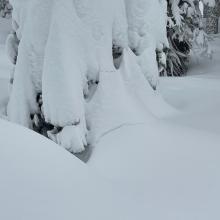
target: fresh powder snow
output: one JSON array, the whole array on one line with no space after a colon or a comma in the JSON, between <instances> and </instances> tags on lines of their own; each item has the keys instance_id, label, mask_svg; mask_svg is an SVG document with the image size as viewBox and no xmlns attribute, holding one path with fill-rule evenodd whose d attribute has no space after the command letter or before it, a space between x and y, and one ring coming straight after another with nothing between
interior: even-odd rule
<instances>
[{"instance_id":1,"label":"fresh powder snow","mask_svg":"<svg viewBox=\"0 0 220 220\"><path fill-rule=\"evenodd\" d=\"M12 19L0 18L0 219L9 220L53 220L57 219L126 220L174 220L178 219L195 220L220 220L219 208L220 198L220 116L220 72L220 34L207 36L202 29L194 32L193 49L190 54L187 75L182 77L159 77L158 56L165 66L167 50L171 50L167 37L167 1L161 0L67 0L62 2L53 0L10 0L13 7ZM169 0L173 12L172 25L176 28L180 27L184 19L179 8L179 0ZM43 115L44 123L50 128L46 132L47 138L32 131L33 127L33 115L35 122L39 121L38 115ZM203 0L210 6L214 6L214 0ZM114 58L113 49L119 53ZM40 94L43 100L37 100ZM186 4L193 4L191 0Z\"/></svg>"}]
</instances>

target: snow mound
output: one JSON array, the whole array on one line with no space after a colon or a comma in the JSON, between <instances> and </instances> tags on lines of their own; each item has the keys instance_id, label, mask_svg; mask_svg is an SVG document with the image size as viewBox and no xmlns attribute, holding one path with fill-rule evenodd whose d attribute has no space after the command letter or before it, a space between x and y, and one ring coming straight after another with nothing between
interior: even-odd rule
<instances>
[{"instance_id":1,"label":"snow mound","mask_svg":"<svg viewBox=\"0 0 220 220\"><path fill-rule=\"evenodd\" d=\"M87 219L96 220L128 219L133 220L138 216L138 219L144 219L140 213L139 207L129 198L125 195L122 195L117 189L93 172L84 164L79 160L52 142L36 134L31 131L13 124L0 120L0 181L0 219L9 220L19 219L26 220L58 220L63 219L67 220L74 219L83 220Z\"/></svg>"},{"instance_id":2,"label":"snow mound","mask_svg":"<svg viewBox=\"0 0 220 220\"><path fill-rule=\"evenodd\" d=\"M100 72L100 82L93 98L87 105L87 117L91 131L90 136L90 142L93 143L99 140L104 135L108 134L109 132L126 125L133 125L145 123L149 123L149 121L153 121L157 118L165 118L178 113L178 112L167 104L163 99L158 92L154 91L146 80L137 61L137 58L130 49L124 49L120 68L117 70L113 69L112 71Z\"/></svg>"}]
</instances>

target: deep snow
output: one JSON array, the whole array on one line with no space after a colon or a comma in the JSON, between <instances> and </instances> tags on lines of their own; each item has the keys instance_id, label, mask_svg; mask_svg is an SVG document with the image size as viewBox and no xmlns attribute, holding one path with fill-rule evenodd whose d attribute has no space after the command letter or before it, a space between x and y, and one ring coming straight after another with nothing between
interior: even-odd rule
<instances>
[{"instance_id":1,"label":"deep snow","mask_svg":"<svg viewBox=\"0 0 220 220\"><path fill-rule=\"evenodd\" d=\"M210 42L216 52L212 61L199 60L199 64L194 58L189 71L189 76L181 78L160 78L160 92L166 101L178 111L174 114L156 115L156 117L147 116L148 120L141 124L128 124L107 130L97 141L90 160L86 166L64 150L44 138L16 125L1 121L0 122L0 219L10 220L15 219L70 219L78 217L78 219L135 219L168 220L184 219L191 220L216 220L220 219L219 209L220 197L220 147L220 103L219 99L220 89L219 59L220 55L220 37L216 36L214 42ZM5 106L8 88L6 79L10 68L1 45L0 56L0 108Z\"/></svg>"},{"instance_id":2,"label":"deep snow","mask_svg":"<svg viewBox=\"0 0 220 220\"><path fill-rule=\"evenodd\" d=\"M115 219L121 219L132 220L137 218L144 220L144 209L131 198L124 193L119 191L113 184L98 175L82 162L57 145L41 136L31 131L13 124L0 120L0 211L0 219L9 220L58 220L63 219L68 220L72 219L83 220L89 219L100 220L106 219L110 220Z\"/></svg>"},{"instance_id":3,"label":"deep snow","mask_svg":"<svg viewBox=\"0 0 220 220\"><path fill-rule=\"evenodd\" d=\"M179 124L199 130L205 131L219 135L220 133L220 100L219 96L220 92L220 35L213 36L214 41L210 42L212 49L213 47L214 55L212 60L201 58L196 57L192 56L190 67L186 77L180 78L162 78L160 83L163 96L167 102L181 110L181 115L177 117L172 118L171 120Z\"/></svg>"},{"instance_id":4,"label":"deep snow","mask_svg":"<svg viewBox=\"0 0 220 220\"><path fill-rule=\"evenodd\" d=\"M145 219L170 220L183 219L191 220L198 219L203 220L214 219L216 220L220 218L219 210L220 196L220 191L219 187L220 181L220 118L219 114L220 110L220 101L219 97L220 91L220 65L219 61L220 53L220 40L219 36L215 36L215 40L211 43L214 49L215 53L213 60L195 59L193 56L188 77L178 78L160 78L160 90L164 98L167 102L178 110L177 114L151 119L144 124L125 126L116 129L104 135L98 143L93 151L93 155L88 163L89 167L97 171L107 179L128 194L132 196L134 200L143 203L146 211Z\"/></svg>"},{"instance_id":5,"label":"deep snow","mask_svg":"<svg viewBox=\"0 0 220 220\"><path fill-rule=\"evenodd\" d=\"M214 219L216 220L220 218L219 210L220 194L219 183L220 185L220 175L219 171L220 167L219 157L220 149L220 140L219 136L187 128L183 128L155 121L145 125L127 126L119 129L103 137L94 150L88 166L99 171L99 173L124 192L132 197L134 201L139 202L144 205L146 211L145 215L145 219L169 220L184 219L191 220L198 219L203 220Z\"/></svg>"}]
</instances>

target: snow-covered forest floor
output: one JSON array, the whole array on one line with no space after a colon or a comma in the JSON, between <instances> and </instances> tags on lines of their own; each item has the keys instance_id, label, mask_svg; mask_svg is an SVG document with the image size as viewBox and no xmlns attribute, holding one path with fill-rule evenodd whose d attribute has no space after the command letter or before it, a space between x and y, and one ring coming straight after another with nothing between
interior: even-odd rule
<instances>
[{"instance_id":1,"label":"snow-covered forest floor","mask_svg":"<svg viewBox=\"0 0 220 220\"><path fill-rule=\"evenodd\" d=\"M220 149L220 101L219 97L220 91L220 64L219 60L220 54L220 36L216 36L212 44L215 54L212 61L202 59L198 60L192 57L192 62L187 76L180 78L160 78L160 90L165 100L171 105L178 109L178 114L168 116L161 119L150 120L144 125L126 126L114 131L103 137L94 150L93 155L88 164L107 178L114 182L115 185L119 185L136 200L144 204L146 209L145 219L216 219L220 218L217 207L220 201L219 197L220 193L219 187L220 177L219 171L220 167L219 157Z\"/></svg>"},{"instance_id":2,"label":"snow-covered forest floor","mask_svg":"<svg viewBox=\"0 0 220 220\"><path fill-rule=\"evenodd\" d=\"M192 57L190 68L187 76L180 78L160 78L160 91L166 102L177 109L177 113L172 115L166 115L162 118L153 116L145 119L146 123L122 126L105 133L94 148L92 156L86 165L48 140L27 130L0 120L0 219L16 219L16 216L24 216L19 219L73 219L99 219L106 214L106 219L145 219L174 220L178 219L191 220L220 219L219 209L220 197L219 187L220 183L220 162L219 158L220 152L220 101L219 97L220 91L220 36L215 36L211 43L214 50L213 60L208 60ZM8 81L11 67L4 52L4 43L9 27L1 21L0 34L0 113L4 113L8 95Z\"/></svg>"},{"instance_id":3,"label":"snow-covered forest floor","mask_svg":"<svg viewBox=\"0 0 220 220\"><path fill-rule=\"evenodd\" d=\"M161 78L161 88L163 96L166 100L169 103L177 108L181 111L181 115L176 118L172 118L171 121L178 123L178 124L193 128L198 130L205 131L212 133L220 134L220 116L219 118L220 102L219 96L220 90L220 64L219 60L220 54L220 35L216 35L210 43L211 43L214 53L213 59L211 60L204 58L196 57L192 55L191 59L191 63L186 77L180 78Z\"/></svg>"}]
</instances>

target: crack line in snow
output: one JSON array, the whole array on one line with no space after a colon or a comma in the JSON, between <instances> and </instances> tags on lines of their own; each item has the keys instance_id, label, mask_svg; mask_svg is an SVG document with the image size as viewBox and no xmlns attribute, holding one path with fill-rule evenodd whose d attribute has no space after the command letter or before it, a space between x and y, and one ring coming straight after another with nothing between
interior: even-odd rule
<instances>
[{"instance_id":1,"label":"crack line in snow","mask_svg":"<svg viewBox=\"0 0 220 220\"><path fill-rule=\"evenodd\" d=\"M111 133L123 127L129 126L144 125L147 123L145 122L140 123L142 122L138 123L125 123L118 126L114 128L108 130L101 135L100 135L95 142L95 144L98 144L102 138Z\"/></svg>"}]
</instances>

